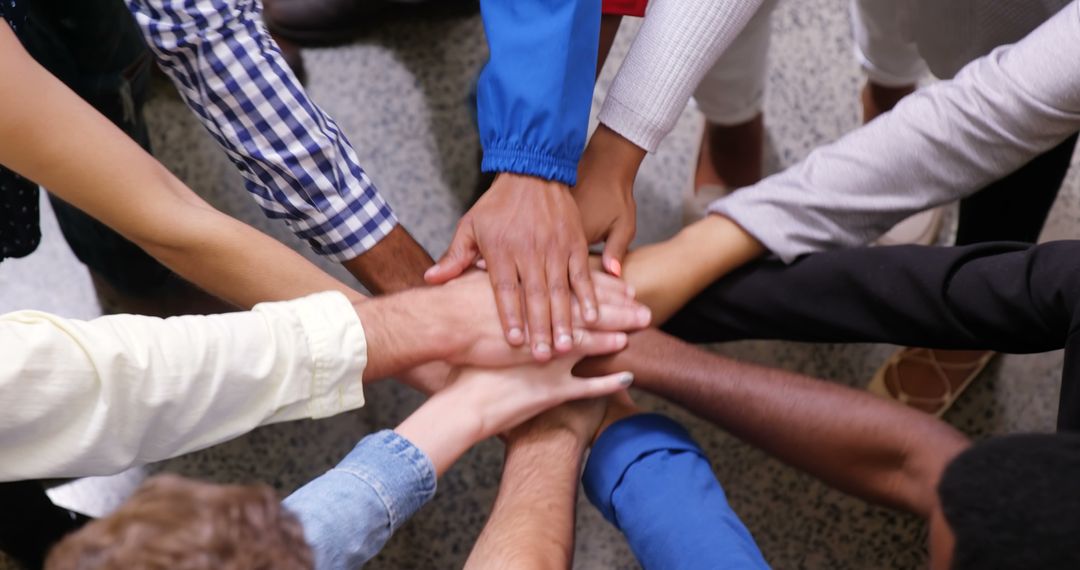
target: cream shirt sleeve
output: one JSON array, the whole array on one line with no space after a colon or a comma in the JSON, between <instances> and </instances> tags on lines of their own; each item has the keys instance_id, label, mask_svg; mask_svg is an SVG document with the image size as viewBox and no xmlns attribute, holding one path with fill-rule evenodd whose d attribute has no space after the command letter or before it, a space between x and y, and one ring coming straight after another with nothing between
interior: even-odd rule
<instances>
[{"instance_id":1,"label":"cream shirt sleeve","mask_svg":"<svg viewBox=\"0 0 1080 570\"><path fill-rule=\"evenodd\" d=\"M0 467L0 480L113 474L134 465L161 460L220 443L267 424L304 418L321 418L359 407L364 403L362 376L367 360L365 333L352 306L343 294L328 291L298 300L257 305L252 311L210 316L188 316L165 319L128 315L107 316L90 321L70 320L35 311L22 311L0 316Z\"/></svg>"}]
</instances>

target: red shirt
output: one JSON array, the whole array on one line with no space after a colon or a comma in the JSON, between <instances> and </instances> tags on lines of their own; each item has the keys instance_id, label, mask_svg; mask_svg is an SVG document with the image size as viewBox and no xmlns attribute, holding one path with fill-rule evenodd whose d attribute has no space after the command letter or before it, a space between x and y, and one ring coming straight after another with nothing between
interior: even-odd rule
<instances>
[{"instance_id":1,"label":"red shirt","mask_svg":"<svg viewBox=\"0 0 1080 570\"><path fill-rule=\"evenodd\" d=\"M643 17L645 13L648 0L603 0L602 5L602 13L608 15L615 15Z\"/></svg>"}]
</instances>

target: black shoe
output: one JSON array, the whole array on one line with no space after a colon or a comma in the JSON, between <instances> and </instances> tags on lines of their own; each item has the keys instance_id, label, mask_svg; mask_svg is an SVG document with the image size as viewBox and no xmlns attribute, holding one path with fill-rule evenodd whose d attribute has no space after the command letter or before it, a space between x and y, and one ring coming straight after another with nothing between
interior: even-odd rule
<instances>
[{"instance_id":1,"label":"black shoe","mask_svg":"<svg viewBox=\"0 0 1080 570\"><path fill-rule=\"evenodd\" d=\"M49 550L66 535L80 528L92 519L57 506L46 495L44 486L38 481L0 482L0 549L27 570L40 570L43 566Z\"/></svg>"},{"instance_id":2,"label":"black shoe","mask_svg":"<svg viewBox=\"0 0 1080 570\"><path fill-rule=\"evenodd\" d=\"M479 6L479 0L264 0L264 19L269 30L278 37L293 41L300 45L325 45L345 42L366 31L389 18L442 17L460 16L475 13Z\"/></svg>"}]
</instances>

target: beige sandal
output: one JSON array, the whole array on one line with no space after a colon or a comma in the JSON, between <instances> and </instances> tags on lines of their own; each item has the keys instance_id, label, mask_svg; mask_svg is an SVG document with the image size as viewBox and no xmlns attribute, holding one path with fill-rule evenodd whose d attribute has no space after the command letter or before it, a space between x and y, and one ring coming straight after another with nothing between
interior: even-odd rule
<instances>
[{"instance_id":1,"label":"beige sandal","mask_svg":"<svg viewBox=\"0 0 1080 570\"><path fill-rule=\"evenodd\" d=\"M979 352L975 358L960 362L944 362L939 359L935 350L922 348L903 348L891 356L875 374L867 388L872 393L893 400L910 407L928 412L940 417L947 411L969 385L986 367L996 353L989 351ZM941 384L944 389L942 395L931 397L913 395L905 390L900 366L905 363L925 366L933 371L933 375ZM954 386L955 376L960 373L960 382Z\"/></svg>"}]
</instances>

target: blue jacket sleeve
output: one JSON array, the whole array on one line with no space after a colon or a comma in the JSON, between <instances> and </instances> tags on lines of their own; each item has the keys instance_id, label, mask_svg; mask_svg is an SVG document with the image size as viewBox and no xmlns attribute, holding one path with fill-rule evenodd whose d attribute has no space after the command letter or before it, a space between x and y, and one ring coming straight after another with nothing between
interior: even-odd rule
<instances>
[{"instance_id":1,"label":"blue jacket sleeve","mask_svg":"<svg viewBox=\"0 0 1080 570\"><path fill-rule=\"evenodd\" d=\"M360 567L377 554L396 530L433 497L437 482L433 466L427 456L404 438L389 430L384 430L365 438L335 467L290 495L283 503L301 522L306 539L313 552L317 570L353 570Z\"/></svg>"},{"instance_id":2,"label":"blue jacket sleeve","mask_svg":"<svg viewBox=\"0 0 1080 570\"><path fill-rule=\"evenodd\" d=\"M635 555L646 570L714 569L718 568L760 570L769 568L749 532L728 504L723 491L702 451L682 426L661 415L646 414L629 417L613 424L604 431L593 446L583 474L583 482L588 498L612 524L622 531Z\"/></svg>"},{"instance_id":3,"label":"blue jacket sleeve","mask_svg":"<svg viewBox=\"0 0 1080 570\"><path fill-rule=\"evenodd\" d=\"M481 9L491 57L480 74L477 96L478 119L483 156L482 170L486 172L508 172L530 175L571 185L576 183L577 166L585 144L595 76L602 0L481 0Z\"/></svg>"}]
</instances>

